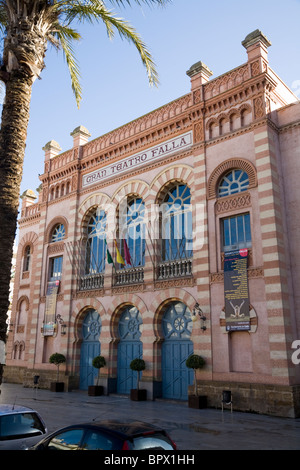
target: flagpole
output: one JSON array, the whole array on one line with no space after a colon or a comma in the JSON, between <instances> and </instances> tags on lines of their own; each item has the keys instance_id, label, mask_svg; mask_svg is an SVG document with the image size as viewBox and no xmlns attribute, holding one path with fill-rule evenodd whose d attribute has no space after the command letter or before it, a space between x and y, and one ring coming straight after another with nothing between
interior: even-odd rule
<instances>
[{"instance_id":1,"label":"flagpole","mask_svg":"<svg viewBox=\"0 0 300 470\"><path fill-rule=\"evenodd\" d=\"M151 244L153 248L153 252L155 253L154 245L153 244L149 230L149 229L146 225L147 224L145 224ZM148 252L149 255L153 266L154 266L154 263L148 246L147 240L145 240L145 242Z\"/></svg>"},{"instance_id":2,"label":"flagpole","mask_svg":"<svg viewBox=\"0 0 300 470\"><path fill-rule=\"evenodd\" d=\"M113 264L113 266L115 269L116 271L115 263L114 265L113 257L111 255L110 251L109 251L106 239L105 238L105 243L107 248L106 249L106 256L108 264Z\"/></svg>"}]
</instances>

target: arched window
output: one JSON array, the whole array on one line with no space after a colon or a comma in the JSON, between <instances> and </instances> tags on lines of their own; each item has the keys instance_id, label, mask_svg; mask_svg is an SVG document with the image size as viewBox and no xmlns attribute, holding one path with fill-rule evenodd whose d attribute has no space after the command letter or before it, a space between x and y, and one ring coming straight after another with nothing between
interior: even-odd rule
<instances>
[{"instance_id":1,"label":"arched window","mask_svg":"<svg viewBox=\"0 0 300 470\"><path fill-rule=\"evenodd\" d=\"M233 169L224 176L221 180L219 184L218 191L218 197L222 197L232 195L247 190L249 186L249 178L246 172L240 169Z\"/></svg>"},{"instance_id":2,"label":"arched window","mask_svg":"<svg viewBox=\"0 0 300 470\"><path fill-rule=\"evenodd\" d=\"M63 239L65 236L65 229L64 224L58 224L54 229L52 233L51 239L51 243L52 243L63 240Z\"/></svg>"},{"instance_id":3,"label":"arched window","mask_svg":"<svg viewBox=\"0 0 300 470\"><path fill-rule=\"evenodd\" d=\"M235 215L221 219L221 239L222 251L226 252L244 248L251 248L251 234L250 215L249 212ZM249 178L247 173L240 169L234 169L226 173L221 180L218 187L218 196L223 197L233 195L247 190L249 186Z\"/></svg>"},{"instance_id":4,"label":"arched window","mask_svg":"<svg viewBox=\"0 0 300 470\"><path fill-rule=\"evenodd\" d=\"M25 248L24 254L23 269L23 271L29 271L30 269L31 250L31 249L30 245Z\"/></svg>"},{"instance_id":5,"label":"arched window","mask_svg":"<svg viewBox=\"0 0 300 470\"><path fill-rule=\"evenodd\" d=\"M107 217L105 212L98 207L92 214L89 220L87 227L87 240L86 244L85 267L85 274L94 274L104 272L105 266L106 244L106 227Z\"/></svg>"},{"instance_id":6,"label":"arched window","mask_svg":"<svg viewBox=\"0 0 300 470\"><path fill-rule=\"evenodd\" d=\"M145 260L145 207L142 198L138 197L128 198L126 212L124 215L120 214L119 223L120 245L122 257L125 261L125 267L133 267L144 266ZM125 240L125 243L122 241Z\"/></svg>"},{"instance_id":7,"label":"arched window","mask_svg":"<svg viewBox=\"0 0 300 470\"><path fill-rule=\"evenodd\" d=\"M161 228L162 250L162 261L179 260L192 257L192 219L191 196L189 187L184 184L178 183L169 189L161 205Z\"/></svg>"},{"instance_id":8,"label":"arched window","mask_svg":"<svg viewBox=\"0 0 300 470\"><path fill-rule=\"evenodd\" d=\"M18 326L22 325L26 325L27 320L28 306L27 301L28 303L28 298L26 303L26 300L22 300L19 306L17 318L17 324Z\"/></svg>"}]
</instances>

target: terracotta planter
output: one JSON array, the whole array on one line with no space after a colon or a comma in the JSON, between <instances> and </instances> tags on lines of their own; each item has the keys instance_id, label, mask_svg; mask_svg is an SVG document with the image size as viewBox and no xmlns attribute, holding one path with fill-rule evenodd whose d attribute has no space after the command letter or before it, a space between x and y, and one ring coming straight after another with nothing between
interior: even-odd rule
<instances>
[{"instance_id":1,"label":"terracotta planter","mask_svg":"<svg viewBox=\"0 0 300 470\"><path fill-rule=\"evenodd\" d=\"M207 406L207 398L206 396L202 396L190 395L188 397L188 406L192 408L199 409L206 408Z\"/></svg>"},{"instance_id":2,"label":"terracotta planter","mask_svg":"<svg viewBox=\"0 0 300 470\"><path fill-rule=\"evenodd\" d=\"M51 382L50 386L50 390L54 392L63 392L64 390L64 382Z\"/></svg>"},{"instance_id":3,"label":"terracotta planter","mask_svg":"<svg viewBox=\"0 0 300 470\"><path fill-rule=\"evenodd\" d=\"M143 401L147 400L147 390L143 389L131 389L130 392L130 399L134 401Z\"/></svg>"},{"instance_id":4,"label":"terracotta planter","mask_svg":"<svg viewBox=\"0 0 300 470\"><path fill-rule=\"evenodd\" d=\"M93 385L88 387L88 395L91 396L99 396L103 395L103 386L97 385Z\"/></svg>"}]
</instances>

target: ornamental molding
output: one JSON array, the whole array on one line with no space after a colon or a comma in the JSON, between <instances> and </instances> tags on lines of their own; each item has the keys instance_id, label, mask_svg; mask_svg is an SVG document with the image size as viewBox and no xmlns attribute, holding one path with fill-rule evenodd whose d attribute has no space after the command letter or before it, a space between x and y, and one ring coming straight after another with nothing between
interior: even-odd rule
<instances>
[{"instance_id":1,"label":"ornamental molding","mask_svg":"<svg viewBox=\"0 0 300 470\"><path fill-rule=\"evenodd\" d=\"M206 122L205 128L208 130L210 125L213 124L219 125L220 120L225 119L225 121L229 121L231 116L234 115L241 116L244 111L252 112L252 108L250 104L248 103L244 103L238 107L231 108L231 109L226 112L221 112L218 116L214 117L210 117Z\"/></svg>"},{"instance_id":2,"label":"ornamental molding","mask_svg":"<svg viewBox=\"0 0 300 470\"><path fill-rule=\"evenodd\" d=\"M57 301L63 301L64 299L64 295L65 294L61 293L57 295ZM40 303L45 303L46 301L46 296L41 296L40 299Z\"/></svg>"},{"instance_id":3,"label":"ornamental molding","mask_svg":"<svg viewBox=\"0 0 300 470\"><path fill-rule=\"evenodd\" d=\"M147 166L150 166L157 161L164 161L170 155L182 153L191 148L193 143L193 132L191 130L175 137L148 148L140 152L118 160L117 162L110 163L95 170L88 173L83 174L81 183L83 188L92 186L97 183L101 183L106 180L114 179L121 175L134 172Z\"/></svg>"},{"instance_id":4,"label":"ornamental molding","mask_svg":"<svg viewBox=\"0 0 300 470\"><path fill-rule=\"evenodd\" d=\"M155 281L154 284L154 288L155 290L166 289L176 287L192 287L196 285L196 281L194 277L189 277L191 278L174 279L161 281Z\"/></svg>"},{"instance_id":5,"label":"ornamental molding","mask_svg":"<svg viewBox=\"0 0 300 470\"><path fill-rule=\"evenodd\" d=\"M285 125L279 128L279 133L283 133L300 126L300 121L296 121L296 122L291 123L287 125Z\"/></svg>"},{"instance_id":6,"label":"ornamental molding","mask_svg":"<svg viewBox=\"0 0 300 470\"><path fill-rule=\"evenodd\" d=\"M102 289L92 290L80 291L74 292L72 295L72 300L80 299L84 299L94 297L102 297L107 294L106 293L106 291L104 294L104 288Z\"/></svg>"},{"instance_id":7,"label":"ornamental molding","mask_svg":"<svg viewBox=\"0 0 300 470\"><path fill-rule=\"evenodd\" d=\"M33 249L33 247L38 241L38 236L36 232L31 231L26 233L19 243L19 250L21 247L22 251L22 256L24 256L25 250L26 247L30 245Z\"/></svg>"},{"instance_id":8,"label":"ornamental molding","mask_svg":"<svg viewBox=\"0 0 300 470\"><path fill-rule=\"evenodd\" d=\"M164 166L171 163L175 162L180 159L181 160L193 154L193 147L183 152L179 152L175 154L164 160L154 163L147 165L140 169L130 173L130 177L133 178L137 176L150 170ZM93 192L101 189L107 186L111 186L112 180L108 180L101 183L95 185L90 188L86 188L85 190L81 190L80 193L81 195L93 193ZM128 173L113 179L114 184L119 184L120 182L128 180Z\"/></svg>"},{"instance_id":9,"label":"ornamental molding","mask_svg":"<svg viewBox=\"0 0 300 470\"><path fill-rule=\"evenodd\" d=\"M115 294L119 295L120 294L124 294L138 292L143 292L145 289L145 284L141 283L139 284L128 285L124 286L112 287L112 291L110 292L114 295Z\"/></svg>"},{"instance_id":10,"label":"ornamental molding","mask_svg":"<svg viewBox=\"0 0 300 470\"><path fill-rule=\"evenodd\" d=\"M251 267L247 269L248 277L248 279L263 278L264 278L264 274L263 269L262 267L252 268ZM219 272L217 273L211 273L210 276L210 284L219 283L224 283L224 272Z\"/></svg>"},{"instance_id":11,"label":"ornamental molding","mask_svg":"<svg viewBox=\"0 0 300 470\"><path fill-rule=\"evenodd\" d=\"M240 85L245 81L252 77L250 77L249 67L248 63L241 66L210 81L204 85L204 96L206 100L215 97L220 94L231 89Z\"/></svg>"},{"instance_id":12,"label":"ornamental molding","mask_svg":"<svg viewBox=\"0 0 300 470\"><path fill-rule=\"evenodd\" d=\"M52 243L52 244L48 246L48 255L59 253L63 252L64 250L64 242L58 242L56 243Z\"/></svg>"},{"instance_id":13,"label":"ornamental molding","mask_svg":"<svg viewBox=\"0 0 300 470\"><path fill-rule=\"evenodd\" d=\"M175 125L176 117L183 114L190 106L192 97L190 92L182 97L145 115L134 120L115 130L96 139L91 142L84 145L83 150L83 159L101 151L110 149L113 145L119 144L122 148L130 153L134 151L133 144L130 148L130 141L135 140L135 149L138 149L137 143L139 142L141 148L159 139L163 136L171 135L168 132L155 130L156 125L163 129L176 132L177 125ZM167 121L172 121L168 125ZM144 135L138 137L142 133ZM145 134L148 130L148 134Z\"/></svg>"},{"instance_id":14,"label":"ornamental molding","mask_svg":"<svg viewBox=\"0 0 300 470\"><path fill-rule=\"evenodd\" d=\"M234 210L241 209L247 207L251 207L251 196L249 192L241 192L243 193L238 193L237 195L220 198L216 201L215 207L215 211L216 215Z\"/></svg>"}]
</instances>

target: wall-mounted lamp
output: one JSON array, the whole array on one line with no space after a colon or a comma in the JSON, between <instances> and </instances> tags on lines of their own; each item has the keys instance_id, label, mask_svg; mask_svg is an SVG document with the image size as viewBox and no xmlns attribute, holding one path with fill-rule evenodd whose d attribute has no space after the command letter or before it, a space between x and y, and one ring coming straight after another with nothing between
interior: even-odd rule
<instances>
[{"instance_id":1,"label":"wall-mounted lamp","mask_svg":"<svg viewBox=\"0 0 300 470\"><path fill-rule=\"evenodd\" d=\"M67 326L64 322L64 321L61 315L59 314L58 313L56 317L57 319L57 320L61 327L61 335L65 335L66 334L66 330Z\"/></svg>"},{"instance_id":2,"label":"wall-mounted lamp","mask_svg":"<svg viewBox=\"0 0 300 470\"><path fill-rule=\"evenodd\" d=\"M199 316L201 324L200 328L204 331L206 330L205 321L206 323L206 317L203 313L197 301L193 309L192 316L192 320L193 322L197 320L197 315Z\"/></svg>"}]
</instances>

